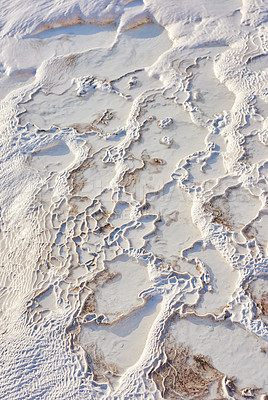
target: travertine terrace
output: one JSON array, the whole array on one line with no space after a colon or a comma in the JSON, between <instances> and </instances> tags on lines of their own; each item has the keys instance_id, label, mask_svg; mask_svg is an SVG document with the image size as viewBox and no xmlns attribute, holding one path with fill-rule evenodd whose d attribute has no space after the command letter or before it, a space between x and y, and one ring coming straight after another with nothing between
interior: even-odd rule
<instances>
[{"instance_id":1,"label":"travertine terrace","mask_svg":"<svg viewBox=\"0 0 268 400\"><path fill-rule=\"evenodd\" d=\"M267 207L268 175L267 57L268 51L267 0L135 0L67 0L63 2L48 0L15 0L0 4L0 96L1 102L0 215L1 219L0 244L0 399L93 400L163 399L178 400L268 399L268 292L267 279L268 211Z\"/></svg>"}]
</instances>

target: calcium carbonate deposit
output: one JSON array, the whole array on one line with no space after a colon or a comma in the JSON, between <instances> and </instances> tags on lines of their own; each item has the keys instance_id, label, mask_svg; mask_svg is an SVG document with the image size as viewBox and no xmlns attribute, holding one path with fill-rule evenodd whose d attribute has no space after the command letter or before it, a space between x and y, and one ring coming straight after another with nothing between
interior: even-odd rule
<instances>
[{"instance_id":1,"label":"calcium carbonate deposit","mask_svg":"<svg viewBox=\"0 0 268 400\"><path fill-rule=\"evenodd\" d=\"M101 400L156 399L181 400L268 399L268 209L267 204L268 182L268 0L35 0L13 0L0 3L0 120L0 247L0 400L77 400L82 399Z\"/></svg>"}]
</instances>

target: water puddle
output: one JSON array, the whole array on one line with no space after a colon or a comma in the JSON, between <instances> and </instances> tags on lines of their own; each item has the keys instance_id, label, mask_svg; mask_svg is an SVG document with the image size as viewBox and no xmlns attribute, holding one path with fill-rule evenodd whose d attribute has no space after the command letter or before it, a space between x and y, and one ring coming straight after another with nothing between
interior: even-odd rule
<instances>
[{"instance_id":1,"label":"water puddle","mask_svg":"<svg viewBox=\"0 0 268 400\"><path fill-rule=\"evenodd\" d=\"M195 308L198 314L214 313L216 315L221 313L223 309L231 299L239 281L240 274L231 267L216 250L212 248L200 249L200 245L196 245L194 248L184 253L190 261L196 257L204 263L205 263L209 276L209 280L207 282L210 290L201 295L200 301Z\"/></svg>"},{"instance_id":2,"label":"water puddle","mask_svg":"<svg viewBox=\"0 0 268 400\"><path fill-rule=\"evenodd\" d=\"M62 141L56 141L49 145L33 153L32 152L31 166L36 169L42 174L53 171L55 172L59 172L65 169L73 163L75 156L71 151L67 145Z\"/></svg>"},{"instance_id":3,"label":"water puddle","mask_svg":"<svg viewBox=\"0 0 268 400\"><path fill-rule=\"evenodd\" d=\"M191 217L191 203L188 195L175 183L171 183L166 186L163 191L153 194L147 196L148 205L150 205L149 212L158 216L158 220L156 220L156 228L155 232L151 234L147 243L146 248L167 262L172 262L176 260L180 254L181 250L188 247L194 242L200 238L200 233L193 223Z\"/></svg>"},{"instance_id":4,"label":"water puddle","mask_svg":"<svg viewBox=\"0 0 268 400\"><path fill-rule=\"evenodd\" d=\"M112 322L120 317L129 313L134 308L142 305L143 301L139 296L139 293L151 286L146 266L140 262L139 262L125 255L107 263L108 272L114 276L109 281L98 287L95 294L97 309L96 307L97 314L104 314L109 322Z\"/></svg>"},{"instance_id":5,"label":"water puddle","mask_svg":"<svg viewBox=\"0 0 268 400\"><path fill-rule=\"evenodd\" d=\"M160 298L151 298L144 307L132 313L111 326L91 324L83 326L80 335L79 341L83 347L90 356L92 360L92 364L95 375L102 377L108 374L120 374L129 367L137 362L143 351L150 329L160 310Z\"/></svg>"},{"instance_id":6,"label":"water puddle","mask_svg":"<svg viewBox=\"0 0 268 400\"><path fill-rule=\"evenodd\" d=\"M194 72L194 76L192 82L191 90L192 102L206 114L211 118L216 114L223 112L225 110L230 111L235 101L235 97L233 93L228 90L226 86L218 81L215 75L212 60L203 59L198 62L198 67Z\"/></svg>"}]
</instances>

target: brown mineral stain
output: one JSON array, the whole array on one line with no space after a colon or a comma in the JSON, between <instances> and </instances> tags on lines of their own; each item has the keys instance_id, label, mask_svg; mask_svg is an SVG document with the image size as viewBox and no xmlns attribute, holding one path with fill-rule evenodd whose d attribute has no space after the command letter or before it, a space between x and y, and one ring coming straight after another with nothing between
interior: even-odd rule
<instances>
[{"instance_id":1,"label":"brown mineral stain","mask_svg":"<svg viewBox=\"0 0 268 400\"><path fill-rule=\"evenodd\" d=\"M152 378L161 392L163 398L170 400L185 399L189 400L194 399L204 399L209 392L211 385L216 382L220 388L220 382L223 377L223 374L213 367L209 359L202 355L193 355L188 348L181 344L177 344L169 338L164 348L164 352L167 360L151 373Z\"/></svg>"}]
</instances>

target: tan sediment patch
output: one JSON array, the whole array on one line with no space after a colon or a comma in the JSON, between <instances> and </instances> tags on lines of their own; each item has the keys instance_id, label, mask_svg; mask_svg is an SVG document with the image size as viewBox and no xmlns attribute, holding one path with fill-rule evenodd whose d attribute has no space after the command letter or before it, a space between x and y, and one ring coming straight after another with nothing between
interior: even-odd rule
<instances>
[{"instance_id":1,"label":"tan sediment patch","mask_svg":"<svg viewBox=\"0 0 268 400\"><path fill-rule=\"evenodd\" d=\"M245 150L245 156L251 165L252 164L257 163L263 160L267 160L267 151L268 153L267 146L266 146L259 140L259 136L255 134L256 135L251 135L246 137L245 140L244 146L243 146Z\"/></svg>"},{"instance_id":2,"label":"tan sediment patch","mask_svg":"<svg viewBox=\"0 0 268 400\"><path fill-rule=\"evenodd\" d=\"M126 172L123 177L120 183L123 186L129 190L131 190L135 185L138 182L141 170L146 166L143 166L143 167L131 172Z\"/></svg>"},{"instance_id":3,"label":"tan sediment patch","mask_svg":"<svg viewBox=\"0 0 268 400\"><path fill-rule=\"evenodd\" d=\"M106 125L114 118L115 114L115 113L108 109L107 109L97 117L97 118L94 122L98 124Z\"/></svg>"},{"instance_id":4,"label":"tan sediment patch","mask_svg":"<svg viewBox=\"0 0 268 400\"><path fill-rule=\"evenodd\" d=\"M141 20L133 21L133 23L130 23L126 25L123 27L123 31L129 31L133 29L135 29L143 25L148 24L152 24L154 23L150 15L144 15L143 19Z\"/></svg>"},{"instance_id":5,"label":"tan sediment patch","mask_svg":"<svg viewBox=\"0 0 268 400\"><path fill-rule=\"evenodd\" d=\"M84 124L82 123L78 124L78 123L73 125L70 127L74 129L80 134L94 132L101 133L101 130L92 124Z\"/></svg>"},{"instance_id":6,"label":"tan sediment patch","mask_svg":"<svg viewBox=\"0 0 268 400\"><path fill-rule=\"evenodd\" d=\"M225 226L229 229L231 229L230 225L226 218L224 217L222 212L215 204L211 203L208 202L208 203L203 204L203 208L205 212L212 215L213 217L213 218L212 222L215 223Z\"/></svg>"},{"instance_id":7,"label":"tan sediment patch","mask_svg":"<svg viewBox=\"0 0 268 400\"><path fill-rule=\"evenodd\" d=\"M65 67L63 66L69 67L74 66L78 59L79 59L79 55L75 54L70 54L72 55L68 55L63 58L62 64L64 64L61 66Z\"/></svg>"},{"instance_id":8,"label":"tan sediment patch","mask_svg":"<svg viewBox=\"0 0 268 400\"><path fill-rule=\"evenodd\" d=\"M236 187L230 188L222 195L216 196L210 201L206 208L210 208L211 213L214 217L213 223L214 222L224 225L230 229L234 231L239 231L245 226L252 220L256 217L261 206L260 200L256 197L251 195L247 190L240 186Z\"/></svg>"},{"instance_id":9,"label":"tan sediment patch","mask_svg":"<svg viewBox=\"0 0 268 400\"><path fill-rule=\"evenodd\" d=\"M91 160L92 159L87 158L87 159L83 161L81 165L71 171L70 172L68 177L69 185L70 185L72 194L75 194L80 192L84 186L86 182L83 176L83 172L90 166Z\"/></svg>"},{"instance_id":10,"label":"tan sediment patch","mask_svg":"<svg viewBox=\"0 0 268 400\"><path fill-rule=\"evenodd\" d=\"M78 16L76 17L75 17L71 20L62 21L58 21L53 23L49 23L39 26L32 34L32 35L36 35L48 30L57 29L55 28L70 26L75 25L79 25L85 23L85 20L83 19L79 16Z\"/></svg>"},{"instance_id":11,"label":"tan sediment patch","mask_svg":"<svg viewBox=\"0 0 268 400\"><path fill-rule=\"evenodd\" d=\"M258 309L258 313L260 317L264 320L264 322L268 323L268 280L260 278L254 281L253 281L249 287L249 291Z\"/></svg>"},{"instance_id":12,"label":"tan sediment patch","mask_svg":"<svg viewBox=\"0 0 268 400\"><path fill-rule=\"evenodd\" d=\"M82 18L82 17L78 15L71 18L69 17L68 19L64 20L60 20L54 21L50 23L43 24L38 27L32 32L31 36L37 35L45 31L66 27L77 25L87 24L91 24L91 22L89 22ZM113 23L114 22L112 19L106 18L108 19L98 24L101 25L108 25Z\"/></svg>"},{"instance_id":13,"label":"tan sediment patch","mask_svg":"<svg viewBox=\"0 0 268 400\"><path fill-rule=\"evenodd\" d=\"M192 354L189 348L181 344L175 342L174 338L168 337L165 344L164 351L166 357L166 361L150 374L156 384L162 395L165 399L174 400L179 398L188 400L195 399L202 399L209 394L211 385L216 382L219 390L220 382L223 377L223 374L213 367L209 359L201 354Z\"/></svg>"},{"instance_id":14,"label":"tan sediment patch","mask_svg":"<svg viewBox=\"0 0 268 400\"><path fill-rule=\"evenodd\" d=\"M115 273L111 273L106 269L101 271L100 271L95 274L94 277L87 282L87 286L92 292L86 297L84 302L82 305L81 310L79 314L79 317L84 317L89 314L93 314L97 312L97 304L95 292L99 286L102 286L115 278L119 274Z\"/></svg>"},{"instance_id":15,"label":"tan sediment patch","mask_svg":"<svg viewBox=\"0 0 268 400\"><path fill-rule=\"evenodd\" d=\"M120 183L123 186L130 192L134 194L135 198L143 199L147 191L154 191L154 185L149 183L144 177L144 172L148 176L154 176L154 174L161 174L163 167L168 163L164 160L156 157L152 158L145 152L141 157L142 167L137 168L133 171L129 171L125 173ZM138 183L145 182L145 187L140 187Z\"/></svg>"},{"instance_id":16,"label":"tan sediment patch","mask_svg":"<svg viewBox=\"0 0 268 400\"><path fill-rule=\"evenodd\" d=\"M261 305L262 313L266 316L268 316L268 292L264 292L262 296L260 301Z\"/></svg>"},{"instance_id":17,"label":"tan sediment patch","mask_svg":"<svg viewBox=\"0 0 268 400\"><path fill-rule=\"evenodd\" d=\"M91 203L91 199L87 197L84 197L76 195L70 198L69 201L70 208L69 213L70 216L75 216L82 212L84 212L87 206L88 207Z\"/></svg>"},{"instance_id":18,"label":"tan sediment patch","mask_svg":"<svg viewBox=\"0 0 268 400\"><path fill-rule=\"evenodd\" d=\"M84 303L81 311L79 315L82 316L84 316L90 313L95 313L96 311L96 300L94 295L92 292L86 299Z\"/></svg>"},{"instance_id":19,"label":"tan sediment patch","mask_svg":"<svg viewBox=\"0 0 268 400\"><path fill-rule=\"evenodd\" d=\"M95 374L105 380L110 380L111 376L117 374L121 375L128 368L136 363L139 359L144 349L148 335L154 321L160 311L161 301L160 297L151 298L142 306L126 315L122 316L111 324L103 322L101 319L97 319L91 323L87 324L81 324L81 331L78 338L80 346L83 348L92 364L93 375ZM116 366L116 370L111 368L111 364Z\"/></svg>"},{"instance_id":20,"label":"tan sediment patch","mask_svg":"<svg viewBox=\"0 0 268 400\"><path fill-rule=\"evenodd\" d=\"M267 247L268 241L268 216L265 210L263 213L261 210L257 218L253 220L250 224L243 229L243 234L245 234L248 239L252 239L255 238L258 243L258 245L263 247L263 248Z\"/></svg>"},{"instance_id":21,"label":"tan sediment patch","mask_svg":"<svg viewBox=\"0 0 268 400\"><path fill-rule=\"evenodd\" d=\"M240 399L239 390L243 390L247 388L253 388L257 389L262 393L267 393L266 371L265 366L267 363L267 346L265 341L242 328L237 324L232 324L229 320L218 322L210 317L198 317L194 314L188 314L186 318L174 319L167 330L169 344L169 337L175 338L175 344L172 340L170 346L176 347L182 343L185 348L189 347L193 355L201 354L208 358L215 369L226 377L222 381L222 397L225 399L231 396L236 400ZM218 398L214 393L214 397L208 397L214 400ZM197 399L206 399L202 394ZM233 389L229 387L229 381L232 382Z\"/></svg>"},{"instance_id":22,"label":"tan sediment patch","mask_svg":"<svg viewBox=\"0 0 268 400\"><path fill-rule=\"evenodd\" d=\"M88 366L90 369L92 374L95 381L99 381L102 380L106 381L110 374L110 376L118 375L118 369L116 365L114 363L105 361L103 353L99 347L94 343L93 344L89 344L87 347L87 353L86 357Z\"/></svg>"}]
</instances>

